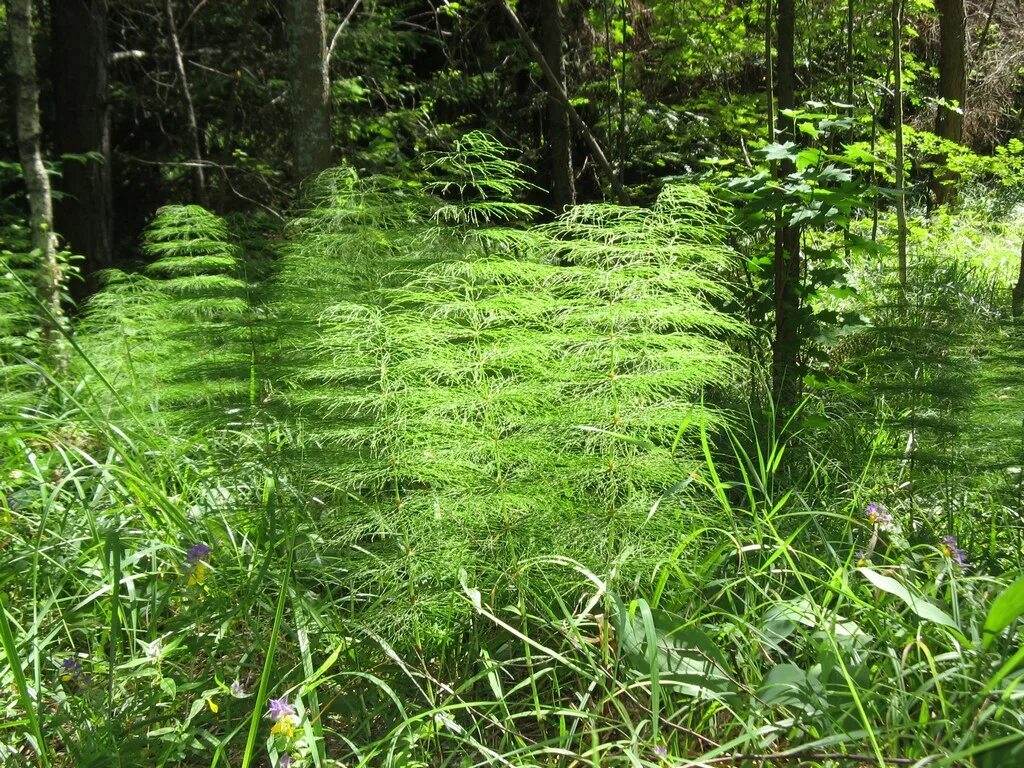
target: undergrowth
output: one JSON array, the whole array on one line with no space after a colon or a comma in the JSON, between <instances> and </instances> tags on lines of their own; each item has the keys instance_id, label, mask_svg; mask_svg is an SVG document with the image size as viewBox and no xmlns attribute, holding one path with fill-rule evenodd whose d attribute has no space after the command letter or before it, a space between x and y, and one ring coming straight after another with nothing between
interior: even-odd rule
<instances>
[{"instance_id":1,"label":"undergrowth","mask_svg":"<svg viewBox=\"0 0 1024 768\"><path fill-rule=\"evenodd\" d=\"M781 432L763 428L743 388L757 334L733 315L736 266L724 213L704 188L669 184L651 208L589 204L539 224L542 212L521 202L523 173L492 138L472 133L448 153L425 156L413 182L337 169L322 176L274 249L196 206L162 208L145 236L149 266L137 274L111 274L76 326L74 367L66 377L48 374L19 339L17 312L1 328L5 392L0 404L0 704L0 761L11 766L494 766L1009 766L1024 762L1021 539L1020 330L1006 317L1007 293L990 267L1000 237L959 242L958 259L943 260L944 222L920 236L907 285L861 262L848 308L866 320L827 349L830 376ZM0 301L31 307L14 280Z\"/></svg>"}]
</instances>

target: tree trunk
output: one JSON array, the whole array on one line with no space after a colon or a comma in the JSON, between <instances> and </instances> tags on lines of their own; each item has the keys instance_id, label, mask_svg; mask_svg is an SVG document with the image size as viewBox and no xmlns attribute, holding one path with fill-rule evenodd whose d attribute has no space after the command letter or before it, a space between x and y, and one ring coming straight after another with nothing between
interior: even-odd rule
<instances>
[{"instance_id":1,"label":"tree trunk","mask_svg":"<svg viewBox=\"0 0 1024 768\"><path fill-rule=\"evenodd\" d=\"M174 14L173 0L165 0L165 13L178 77L181 84L182 94L185 105L189 139L191 145L194 196L201 205L208 207L209 205L205 175L205 162L203 158L201 135L195 110Z\"/></svg>"},{"instance_id":2,"label":"tree trunk","mask_svg":"<svg viewBox=\"0 0 1024 768\"><path fill-rule=\"evenodd\" d=\"M964 0L936 0L935 4L939 17L940 43L939 70L939 95L946 104L938 104L935 131L936 135L953 142L961 143L963 138L964 111L967 89L967 16ZM933 179L933 190L937 204L947 202L954 196L956 177L944 168L938 168Z\"/></svg>"},{"instance_id":3,"label":"tree trunk","mask_svg":"<svg viewBox=\"0 0 1024 768\"><path fill-rule=\"evenodd\" d=\"M547 94L547 133L548 155L552 170L551 209L560 213L566 206L575 204L575 183L571 149L572 139L570 117L563 103L549 88ZM563 50L563 24L560 0L540 0L539 6L540 18L540 47L544 57L559 83L562 91L567 93L565 65Z\"/></svg>"},{"instance_id":4,"label":"tree trunk","mask_svg":"<svg viewBox=\"0 0 1024 768\"><path fill-rule=\"evenodd\" d=\"M1021 250L1020 264L1018 280L1012 291L1012 314L1014 318L1019 318L1024 312L1024 243L1022 243Z\"/></svg>"},{"instance_id":5,"label":"tree trunk","mask_svg":"<svg viewBox=\"0 0 1024 768\"><path fill-rule=\"evenodd\" d=\"M325 9L323 0L288 0L288 14L287 23L289 44L290 94L292 121L292 147L294 176L299 181L318 173L331 165L331 140L329 74L327 54Z\"/></svg>"},{"instance_id":6,"label":"tree trunk","mask_svg":"<svg viewBox=\"0 0 1024 768\"><path fill-rule=\"evenodd\" d=\"M766 111L767 139L769 143L775 142L776 136L776 128L774 102L776 96L775 91L773 63L773 0L765 0L765 14L764 49L766 64L766 97L767 107Z\"/></svg>"},{"instance_id":7,"label":"tree trunk","mask_svg":"<svg viewBox=\"0 0 1024 768\"><path fill-rule=\"evenodd\" d=\"M775 332L772 350L772 372L773 394L776 405L777 424L782 424L798 405L801 387L800 354L801 279L802 271L799 227L784 225L776 230L774 264ZM793 110L796 104L795 59L795 25L794 0L777 0L777 54L778 60L776 89L779 111L779 133L789 139L795 133L792 119L782 114L783 110ZM783 161L781 171L782 176L787 176L796 169L791 161Z\"/></svg>"},{"instance_id":8,"label":"tree trunk","mask_svg":"<svg viewBox=\"0 0 1024 768\"><path fill-rule=\"evenodd\" d=\"M60 331L63 315L61 302L62 270L57 254L57 244L53 229L53 214L50 182L43 163L39 103L39 89L33 45L31 0L7 0L7 20L11 52L10 60L15 86L17 144L25 182L30 211L29 221L34 255L38 258L37 287L44 352L59 370L66 366L66 351Z\"/></svg>"},{"instance_id":9,"label":"tree trunk","mask_svg":"<svg viewBox=\"0 0 1024 768\"><path fill-rule=\"evenodd\" d=\"M895 104L894 108L895 134L895 172L898 254L898 270L899 280L902 285L907 284L907 232L905 190L905 154L903 130L903 122L904 116L902 86L902 27L903 11L902 0L893 0L892 11L892 34L894 85Z\"/></svg>"},{"instance_id":10,"label":"tree trunk","mask_svg":"<svg viewBox=\"0 0 1024 768\"><path fill-rule=\"evenodd\" d=\"M624 205L629 204L629 197L620 179L613 169L596 137L573 106L564 87L564 82L560 82L541 51L523 26L516 13L506 0L501 0L500 6L504 13L530 54L541 68L549 93L559 100L575 128L584 138L596 165L611 187L614 196L619 203Z\"/></svg>"},{"instance_id":11,"label":"tree trunk","mask_svg":"<svg viewBox=\"0 0 1024 768\"><path fill-rule=\"evenodd\" d=\"M51 0L53 85L56 110L55 129L55 148L59 155L93 153L98 157L82 162L71 160L64 163L59 184L64 199L56 201L56 226L73 252L85 257L83 272L87 275L112 264L113 240L113 211L110 160L110 131L107 69L108 55L107 32L107 0Z\"/></svg>"}]
</instances>

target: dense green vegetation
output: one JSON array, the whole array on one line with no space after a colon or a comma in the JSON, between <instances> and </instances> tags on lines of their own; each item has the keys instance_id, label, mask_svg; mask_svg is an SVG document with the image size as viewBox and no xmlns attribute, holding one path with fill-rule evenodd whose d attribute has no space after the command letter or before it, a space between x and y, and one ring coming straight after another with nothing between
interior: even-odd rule
<instances>
[{"instance_id":1,"label":"dense green vegetation","mask_svg":"<svg viewBox=\"0 0 1024 768\"><path fill-rule=\"evenodd\" d=\"M78 767L579 766L1003 767L1024 764L1024 249L1024 11L1012 3L914 0L885 3L554 0L425 4L411 2L6 0L0 13L9 115L0 131L0 766Z\"/></svg>"}]
</instances>

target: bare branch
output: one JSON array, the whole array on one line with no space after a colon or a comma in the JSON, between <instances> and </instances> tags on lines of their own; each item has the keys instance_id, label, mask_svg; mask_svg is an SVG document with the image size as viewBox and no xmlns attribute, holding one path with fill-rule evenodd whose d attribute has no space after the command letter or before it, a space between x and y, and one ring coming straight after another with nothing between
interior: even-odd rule
<instances>
[{"instance_id":1,"label":"bare branch","mask_svg":"<svg viewBox=\"0 0 1024 768\"><path fill-rule=\"evenodd\" d=\"M330 61L336 45L342 32L348 24L361 3L361 0L355 0L335 32L328 47L326 55L326 59Z\"/></svg>"}]
</instances>

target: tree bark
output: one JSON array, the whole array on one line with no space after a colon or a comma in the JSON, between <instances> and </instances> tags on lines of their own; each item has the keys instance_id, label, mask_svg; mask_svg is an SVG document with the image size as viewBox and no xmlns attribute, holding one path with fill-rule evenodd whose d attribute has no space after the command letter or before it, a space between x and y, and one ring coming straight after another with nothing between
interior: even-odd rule
<instances>
[{"instance_id":1,"label":"tree bark","mask_svg":"<svg viewBox=\"0 0 1024 768\"><path fill-rule=\"evenodd\" d=\"M575 202L575 183L571 148L572 140L570 117L562 101L549 88L546 98L547 113L548 155L552 170L551 208L558 213ZM565 64L563 49L563 23L560 0L539 0L540 25L540 45L543 56L559 83L560 91L567 92Z\"/></svg>"},{"instance_id":2,"label":"tree bark","mask_svg":"<svg viewBox=\"0 0 1024 768\"><path fill-rule=\"evenodd\" d=\"M113 212L110 158L111 154L108 85L107 0L51 0L53 50L52 63L55 109L55 147L58 155L95 153L96 158L82 162L71 160L64 162L59 186L64 198L56 202L56 228L66 240L70 249L85 258L83 273L87 275L112 264L113 244Z\"/></svg>"},{"instance_id":3,"label":"tree bark","mask_svg":"<svg viewBox=\"0 0 1024 768\"><path fill-rule=\"evenodd\" d=\"M292 124L291 138L294 176L299 181L318 173L331 165L331 139L329 73L327 52L325 8L323 0L289 0L287 21L289 45L290 93Z\"/></svg>"},{"instance_id":4,"label":"tree bark","mask_svg":"<svg viewBox=\"0 0 1024 768\"><path fill-rule=\"evenodd\" d=\"M801 390L801 331L800 326L802 296L801 283L802 270L799 227L784 224L776 230L774 265L775 332L772 349L772 380L777 422L781 426L798 404ZM795 15L794 0L778 0L776 17L778 58L776 90L779 110L779 133L783 136L794 133L793 120L781 113L796 107L795 54ZM791 161L783 161L781 171L782 176L787 176L796 169Z\"/></svg>"},{"instance_id":5,"label":"tree bark","mask_svg":"<svg viewBox=\"0 0 1024 768\"><path fill-rule=\"evenodd\" d=\"M765 14L764 49L766 64L766 108L767 138L769 143L774 142L776 137L776 128L774 102L775 98L775 91L773 61L773 0L765 0Z\"/></svg>"},{"instance_id":6,"label":"tree bark","mask_svg":"<svg viewBox=\"0 0 1024 768\"><path fill-rule=\"evenodd\" d=\"M907 232L905 190L905 153L903 129L904 116L902 86L902 40L903 0L893 0L892 9L892 32L894 89L895 103L894 107L895 135L895 176L896 196L898 272L901 285L907 284Z\"/></svg>"},{"instance_id":7,"label":"tree bark","mask_svg":"<svg viewBox=\"0 0 1024 768\"><path fill-rule=\"evenodd\" d=\"M186 114L192 161L194 196L202 206L209 206L205 173L205 162L203 158L201 135L195 110L174 14L173 0L165 0L165 13L177 74L181 84L182 94L186 109Z\"/></svg>"},{"instance_id":8,"label":"tree bark","mask_svg":"<svg viewBox=\"0 0 1024 768\"><path fill-rule=\"evenodd\" d=\"M567 93L541 51L523 26L514 10L508 5L507 0L501 0L500 6L527 50L541 68L549 93L560 101L576 129L583 135L594 161L609 184L616 199L621 204L629 204L629 197L618 176L613 169L597 139L570 102Z\"/></svg>"},{"instance_id":9,"label":"tree bark","mask_svg":"<svg viewBox=\"0 0 1024 768\"><path fill-rule=\"evenodd\" d=\"M1021 250L1020 265L1018 278L1012 292L1012 314L1014 318L1020 318L1024 312L1024 243L1022 243Z\"/></svg>"},{"instance_id":10,"label":"tree bark","mask_svg":"<svg viewBox=\"0 0 1024 768\"><path fill-rule=\"evenodd\" d=\"M939 103L936 116L935 133L942 138L958 143L963 142L964 110L967 91L967 16L964 0L936 0L935 4L939 18L940 45L939 66L939 95L949 106ZM933 179L933 191L937 204L947 202L954 196L956 177L943 168L938 168Z\"/></svg>"},{"instance_id":11,"label":"tree bark","mask_svg":"<svg viewBox=\"0 0 1024 768\"><path fill-rule=\"evenodd\" d=\"M11 51L10 62L15 83L17 145L25 182L30 212L29 219L33 252L38 260L37 287L44 352L58 369L66 367L67 359L60 327L63 321L61 298L63 274L57 255L57 242L53 230L53 213L51 189L42 154L38 80L33 45L31 0L7 0L7 20Z\"/></svg>"}]
</instances>

